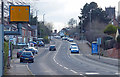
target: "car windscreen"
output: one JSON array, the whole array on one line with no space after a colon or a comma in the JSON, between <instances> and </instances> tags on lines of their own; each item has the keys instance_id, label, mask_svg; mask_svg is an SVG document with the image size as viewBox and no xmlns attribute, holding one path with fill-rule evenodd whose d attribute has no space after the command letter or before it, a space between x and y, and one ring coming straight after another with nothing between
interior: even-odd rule
<instances>
[{"instance_id":1,"label":"car windscreen","mask_svg":"<svg viewBox=\"0 0 120 77\"><path fill-rule=\"evenodd\" d=\"M55 48L55 46L50 46L50 48Z\"/></svg>"},{"instance_id":2,"label":"car windscreen","mask_svg":"<svg viewBox=\"0 0 120 77\"><path fill-rule=\"evenodd\" d=\"M29 52L23 52L22 56L23 55L33 55Z\"/></svg>"},{"instance_id":3,"label":"car windscreen","mask_svg":"<svg viewBox=\"0 0 120 77\"><path fill-rule=\"evenodd\" d=\"M33 49L25 49L25 51L33 51Z\"/></svg>"},{"instance_id":4,"label":"car windscreen","mask_svg":"<svg viewBox=\"0 0 120 77\"><path fill-rule=\"evenodd\" d=\"M72 47L72 49L79 49L76 47Z\"/></svg>"}]
</instances>

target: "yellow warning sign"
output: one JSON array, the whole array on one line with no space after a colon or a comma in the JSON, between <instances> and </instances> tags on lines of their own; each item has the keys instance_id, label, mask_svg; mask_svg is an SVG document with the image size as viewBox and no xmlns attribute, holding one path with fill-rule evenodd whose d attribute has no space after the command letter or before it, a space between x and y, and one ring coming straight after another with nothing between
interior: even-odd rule
<instances>
[{"instance_id":1,"label":"yellow warning sign","mask_svg":"<svg viewBox=\"0 0 120 77\"><path fill-rule=\"evenodd\" d=\"M29 22L30 20L30 6L28 5L10 5L10 22Z\"/></svg>"}]
</instances>

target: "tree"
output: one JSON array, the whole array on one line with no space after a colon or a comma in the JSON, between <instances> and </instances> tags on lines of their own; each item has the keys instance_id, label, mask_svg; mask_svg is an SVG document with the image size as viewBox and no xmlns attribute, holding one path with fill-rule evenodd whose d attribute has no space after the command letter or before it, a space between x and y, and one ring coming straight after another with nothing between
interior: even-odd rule
<instances>
[{"instance_id":1,"label":"tree","mask_svg":"<svg viewBox=\"0 0 120 77\"><path fill-rule=\"evenodd\" d=\"M73 19L75 18L71 18L68 23L69 26L70 24L70 27L74 27L72 26L77 22Z\"/></svg>"},{"instance_id":2,"label":"tree","mask_svg":"<svg viewBox=\"0 0 120 77\"><path fill-rule=\"evenodd\" d=\"M103 10L101 9L103 8L99 8L97 4L98 3L92 2L90 4L86 3L83 8L82 10L81 8L81 15L83 16L79 16L80 21L82 19L84 19L83 23L83 27L87 27L86 26L90 21L90 14L91 16L91 21L95 20L99 20L101 22L107 23L111 20L107 18L107 15L105 11ZM90 10L91 10L91 11L90 12Z\"/></svg>"},{"instance_id":3,"label":"tree","mask_svg":"<svg viewBox=\"0 0 120 77\"><path fill-rule=\"evenodd\" d=\"M109 26L108 24L104 31L104 33L109 34L107 35L115 34L117 30L117 28L113 25L109 24Z\"/></svg>"}]
</instances>

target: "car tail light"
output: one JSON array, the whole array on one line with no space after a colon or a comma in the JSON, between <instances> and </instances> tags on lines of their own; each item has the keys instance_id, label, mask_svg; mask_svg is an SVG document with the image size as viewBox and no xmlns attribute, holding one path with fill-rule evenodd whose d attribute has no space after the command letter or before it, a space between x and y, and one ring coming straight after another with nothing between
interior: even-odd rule
<instances>
[{"instance_id":1,"label":"car tail light","mask_svg":"<svg viewBox=\"0 0 120 77\"><path fill-rule=\"evenodd\" d=\"M32 57L34 56L29 56Z\"/></svg>"},{"instance_id":2,"label":"car tail light","mask_svg":"<svg viewBox=\"0 0 120 77\"><path fill-rule=\"evenodd\" d=\"M21 55L20 57L25 57Z\"/></svg>"}]
</instances>

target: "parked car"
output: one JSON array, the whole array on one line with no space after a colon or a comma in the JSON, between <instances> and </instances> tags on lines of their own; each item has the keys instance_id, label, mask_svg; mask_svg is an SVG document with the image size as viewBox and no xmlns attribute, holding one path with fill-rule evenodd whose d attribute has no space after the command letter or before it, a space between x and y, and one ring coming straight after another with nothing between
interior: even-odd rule
<instances>
[{"instance_id":1,"label":"parked car","mask_svg":"<svg viewBox=\"0 0 120 77\"><path fill-rule=\"evenodd\" d=\"M55 45L50 45L49 50L50 51L56 51L56 49Z\"/></svg>"},{"instance_id":2,"label":"parked car","mask_svg":"<svg viewBox=\"0 0 120 77\"><path fill-rule=\"evenodd\" d=\"M36 45L37 47L37 43L33 41L28 42L31 43L33 43L35 47Z\"/></svg>"},{"instance_id":3,"label":"parked car","mask_svg":"<svg viewBox=\"0 0 120 77\"><path fill-rule=\"evenodd\" d=\"M17 43L17 45L28 45L25 43Z\"/></svg>"},{"instance_id":4,"label":"parked car","mask_svg":"<svg viewBox=\"0 0 120 77\"><path fill-rule=\"evenodd\" d=\"M72 46L71 49L71 53L79 53L79 48L76 46Z\"/></svg>"},{"instance_id":5,"label":"parked car","mask_svg":"<svg viewBox=\"0 0 120 77\"><path fill-rule=\"evenodd\" d=\"M35 47L28 47L31 49L32 48L35 52L37 55L38 51Z\"/></svg>"},{"instance_id":6,"label":"parked car","mask_svg":"<svg viewBox=\"0 0 120 77\"><path fill-rule=\"evenodd\" d=\"M32 48L25 48L25 51L31 51L33 55L37 52Z\"/></svg>"},{"instance_id":7,"label":"parked car","mask_svg":"<svg viewBox=\"0 0 120 77\"><path fill-rule=\"evenodd\" d=\"M20 62L29 61L27 62L31 61L33 64L34 60L34 57L31 51L23 51L23 52L20 57Z\"/></svg>"},{"instance_id":8,"label":"parked car","mask_svg":"<svg viewBox=\"0 0 120 77\"><path fill-rule=\"evenodd\" d=\"M17 58L19 58L23 51L24 50L21 50L17 52Z\"/></svg>"},{"instance_id":9,"label":"parked car","mask_svg":"<svg viewBox=\"0 0 120 77\"><path fill-rule=\"evenodd\" d=\"M43 41L39 41L38 44L39 47L43 46L44 48L45 45Z\"/></svg>"},{"instance_id":10,"label":"parked car","mask_svg":"<svg viewBox=\"0 0 120 77\"><path fill-rule=\"evenodd\" d=\"M70 46L70 51L72 46L77 46L77 44L75 43L71 43Z\"/></svg>"}]
</instances>

